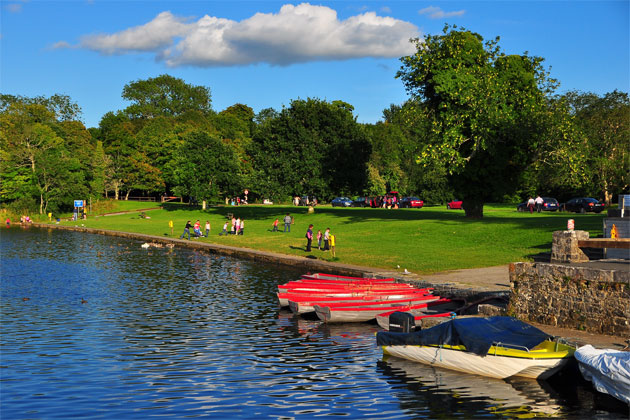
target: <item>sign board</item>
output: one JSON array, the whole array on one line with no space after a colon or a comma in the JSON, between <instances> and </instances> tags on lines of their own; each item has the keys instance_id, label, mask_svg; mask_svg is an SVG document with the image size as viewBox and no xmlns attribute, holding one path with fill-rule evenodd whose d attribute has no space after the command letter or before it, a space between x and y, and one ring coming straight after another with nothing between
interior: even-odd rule
<instances>
[{"instance_id":1,"label":"sign board","mask_svg":"<svg viewBox=\"0 0 630 420\"><path fill-rule=\"evenodd\" d=\"M84 201L82 200L74 200L74 207L76 207L80 208L84 207Z\"/></svg>"}]
</instances>

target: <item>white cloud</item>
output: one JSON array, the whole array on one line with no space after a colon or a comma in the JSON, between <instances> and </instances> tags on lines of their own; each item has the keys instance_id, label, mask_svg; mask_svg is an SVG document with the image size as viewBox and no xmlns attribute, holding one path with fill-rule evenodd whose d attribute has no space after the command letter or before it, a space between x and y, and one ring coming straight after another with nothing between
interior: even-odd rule
<instances>
[{"instance_id":1,"label":"white cloud","mask_svg":"<svg viewBox=\"0 0 630 420\"><path fill-rule=\"evenodd\" d=\"M186 23L186 19L176 17L167 11L161 13L150 22L144 25L133 27L111 35L89 35L82 38L79 46L106 54L111 54L128 52L133 51L153 51L171 45L175 37L186 35L190 29L190 25Z\"/></svg>"},{"instance_id":2,"label":"white cloud","mask_svg":"<svg viewBox=\"0 0 630 420\"><path fill-rule=\"evenodd\" d=\"M434 6L430 6L423 9L419 10L419 15L428 15L432 19L438 19L452 17L461 16L465 14L465 10L454 11L452 12L445 12L439 7Z\"/></svg>"},{"instance_id":3,"label":"white cloud","mask_svg":"<svg viewBox=\"0 0 630 420\"><path fill-rule=\"evenodd\" d=\"M330 8L303 3L298 5L283 5L278 13L258 13L249 18L239 22L207 15L195 21L177 17L168 12L163 12L146 24L111 34L88 35L82 38L78 46L107 54L118 54L134 52L151 52L170 66L190 65L201 66L226 66L265 63L280 65L319 60L339 60L364 57L398 57L412 53L415 49L408 39L420 36L417 26L411 23L389 17L378 16L373 12L359 14L342 21L338 19L336 11Z\"/></svg>"}]
</instances>

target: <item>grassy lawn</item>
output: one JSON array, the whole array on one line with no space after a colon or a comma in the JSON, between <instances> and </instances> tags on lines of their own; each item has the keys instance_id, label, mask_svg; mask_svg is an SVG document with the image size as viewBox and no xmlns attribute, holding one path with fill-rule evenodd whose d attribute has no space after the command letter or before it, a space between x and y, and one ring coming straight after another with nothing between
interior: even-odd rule
<instances>
[{"instance_id":1,"label":"grassy lawn","mask_svg":"<svg viewBox=\"0 0 630 420\"><path fill-rule=\"evenodd\" d=\"M194 239L203 242L216 243L288 254L305 256L305 233L309 224L314 224L314 234L329 227L337 239L337 262L392 269L398 266L419 273L429 273L455 269L485 267L530 260L534 255L551 250L552 232L566 229L568 219L575 219L575 229L590 231L591 238L601 234L604 215L544 212L539 214L518 213L515 205L485 205L483 220L467 220L462 210L446 210L445 206L395 210L379 209L316 207L314 214L308 214L306 207L253 205L237 207L212 207L205 211L197 207L167 203L159 210L146 211L147 219L140 218L138 213L93 217L77 222L60 222L66 225L82 225L89 227L172 237L179 237L187 220L200 220L203 226L208 219L212 227L209 238ZM245 220L245 234L241 236L218 236L229 212ZM108 212L156 207L159 203L123 202L124 207L109 209ZM283 233L282 217L288 212L295 218L290 233ZM320 252L314 239L315 246L311 255L326 261L334 261L329 252ZM274 219L279 218L279 233L271 232ZM168 227L169 219L175 223L173 235Z\"/></svg>"}]
</instances>

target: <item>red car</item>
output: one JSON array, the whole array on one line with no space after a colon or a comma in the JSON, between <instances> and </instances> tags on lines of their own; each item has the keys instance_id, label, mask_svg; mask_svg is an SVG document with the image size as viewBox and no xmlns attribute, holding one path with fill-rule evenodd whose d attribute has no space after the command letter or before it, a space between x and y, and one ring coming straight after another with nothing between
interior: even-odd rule
<instances>
[{"instance_id":1,"label":"red car","mask_svg":"<svg viewBox=\"0 0 630 420\"><path fill-rule=\"evenodd\" d=\"M447 203L447 209L462 209L462 200L459 200L455 199L450 202Z\"/></svg>"},{"instance_id":2,"label":"red car","mask_svg":"<svg viewBox=\"0 0 630 420\"><path fill-rule=\"evenodd\" d=\"M422 208L424 204L424 202L418 198L416 197L405 197L400 200L399 207L404 208Z\"/></svg>"}]
</instances>

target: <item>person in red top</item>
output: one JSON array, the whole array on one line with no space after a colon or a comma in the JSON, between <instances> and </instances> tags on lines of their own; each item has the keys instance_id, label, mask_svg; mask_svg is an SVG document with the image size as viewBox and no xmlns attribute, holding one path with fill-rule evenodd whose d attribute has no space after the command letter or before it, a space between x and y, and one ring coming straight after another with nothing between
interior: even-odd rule
<instances>
[{"instance_id":1,"label":"person in red top","mask_svg":"<svg viewBox=\"0 0 630 420\"><path fill-rule=\"evenodd\" d=\"M272 232L278 232L278 224L279 220L278 219L275 219L274 223L273 221L273 227Z\"/></svg>"}]
</instances>

